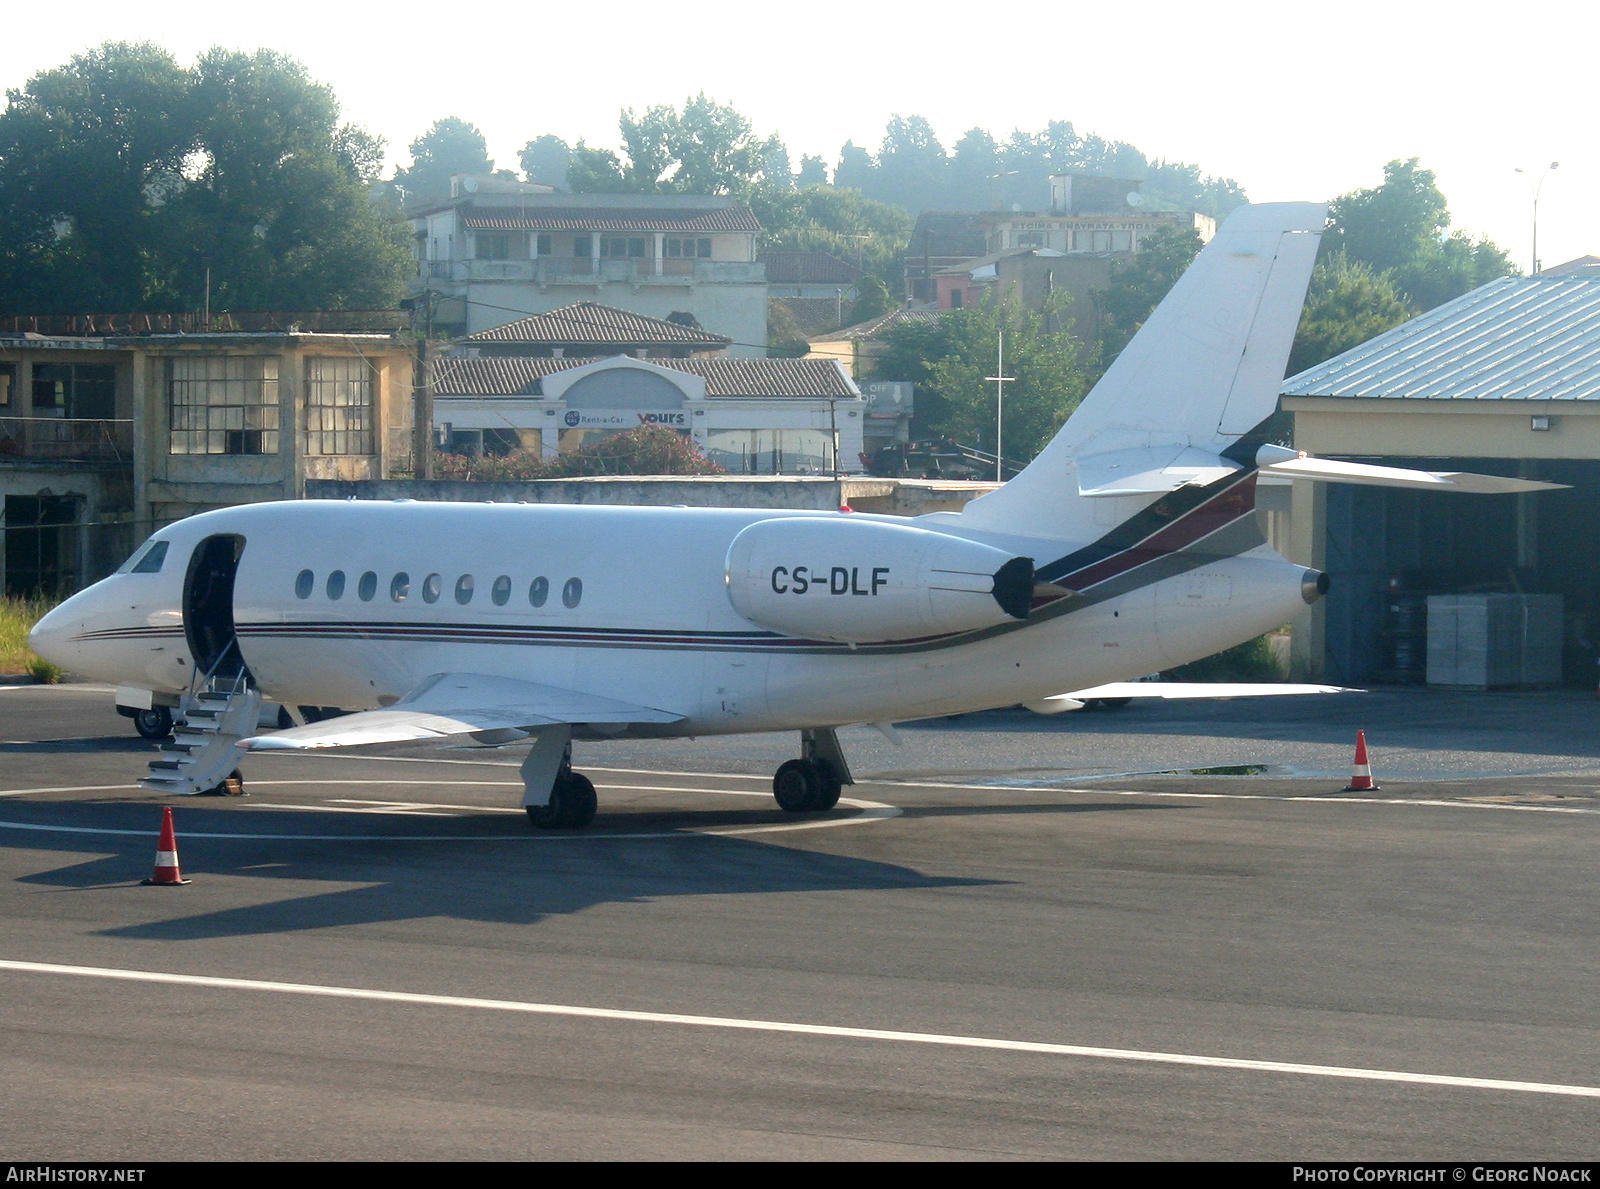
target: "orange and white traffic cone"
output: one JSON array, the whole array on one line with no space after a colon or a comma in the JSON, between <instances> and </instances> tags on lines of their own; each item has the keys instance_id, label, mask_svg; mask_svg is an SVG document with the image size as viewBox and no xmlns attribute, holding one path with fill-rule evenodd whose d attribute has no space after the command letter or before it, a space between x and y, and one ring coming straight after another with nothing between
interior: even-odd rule
<instances>
[{"instance_id":1,"label":"orange and white traffic cone","mask_svg":"<svg viewBox=\"0 0 1600 1189\"><path fill-rule=\"evenodd\" d=\"M144 886L179 886L192 882L182 877L180 872L172 810L169 806L164 808L158 848L152 877L141 882Z\"/></svg>"},{"instance_id":2,"label":"orange and white traffic cone","mask_svg":"<svg viewBox=\"0 0 1600 1189\"><path fill-rule=\"evenodd\" d=\"M1350 783L1343 791L1374 791L1379 789L1373 779L1368 759L1364 730L1358 730L1358 735L1355 754L1353 771Z\"/></svg>"}]
</instances>

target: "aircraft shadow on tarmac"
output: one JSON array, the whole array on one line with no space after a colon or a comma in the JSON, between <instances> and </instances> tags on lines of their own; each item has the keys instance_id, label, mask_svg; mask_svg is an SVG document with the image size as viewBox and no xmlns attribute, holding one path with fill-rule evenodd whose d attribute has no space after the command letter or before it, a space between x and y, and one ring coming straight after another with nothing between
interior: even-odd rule
<instances>
[{"instance_id":1,"label":"aircraft shadow on tarmac","mask_svg":"<svg viewBox=\"0 0 1600 1189\"><path fill-rule=\"evenodd\" d=\"M217 810L185 806L178 816L182 872L199 883L217 877L339 882L360 886L102 930L103 936L152 940L186 940L270 934L437 917L525 925L605 904L645 902L675 896L927 889L994 884L1002 881L929 875L904 866L801 849L752 838L690 834L727 818L752 819L753 813L619 814L599 819L596 831L578 839L530 838L527 823L504 814L420 821L365 814L330 822L335 815ZM150 804L12 802L5 806L10 820L150 831L144 836L0 829L0 847L109 854L23 877L18 882L81 891L125 889L150 871L158 817ZM272 834L424 834L440 831L473 835L458 841L302 841L280 838L203 838L205 832ZM670 820L683 837L606 839L605 834L653 832ZM181 912L184 889L148 889L148 895L176 898L163 904Z\"/></svg>"},{"instance_id":2,"label":"aircraft shadow on tarmac","mask_svg":"<svg viewBox=\"0 0 1600 1189\"><path fill-rule=\"evenodd\" d=\"M0 754L68 754L105 752L112 753L151 752L153 744L137 737L105 736L27 741L0 742Z\"/></svg>"},{"instance_id":3,"label":"aircraft shadow on tarmac","mask_svg":"<svg viewBox=\"0 0 1600 1189\"><path fill-rule=\"evenodd\" d=\"M1406 749L1484 751L1535 756L1600 757L1600 701L1590 698L1439 691L1420 687L1404 691L1388 690L1322 696L1201 701L1150 702L1110 711L1079 711L1045 717L1019 707L899 724L899 732L944 731L1037 735L1180 736L1202 734L1211 739L1268 740L1290 743L1352 743L1356 729L1382 727L1385 744Z\"/></svg>"}]
</instances>

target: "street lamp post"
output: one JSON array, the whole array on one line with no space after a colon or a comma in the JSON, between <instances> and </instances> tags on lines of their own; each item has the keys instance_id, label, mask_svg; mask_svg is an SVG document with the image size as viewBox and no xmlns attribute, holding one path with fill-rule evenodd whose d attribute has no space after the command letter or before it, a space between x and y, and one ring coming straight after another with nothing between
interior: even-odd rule
<instances>
[{"instance_id":1,"label":"street lamp post","mask_svg":"<svg viewBox=\"0 0 1600 1189\"><path fill-rule=\"evenodd\" d=\"M1552 161L1541 174L1536 185L1526 170L1520 167L1515 167L1515 172L1522 174L1529 187L1532 199L1532 228L1531 275L1539 275L1541 262L1539 258L1537 244L1538 214L1538 205L1540 192L1548 174L1559 167L1559 161Z\"/></svg>"}]
</instances>

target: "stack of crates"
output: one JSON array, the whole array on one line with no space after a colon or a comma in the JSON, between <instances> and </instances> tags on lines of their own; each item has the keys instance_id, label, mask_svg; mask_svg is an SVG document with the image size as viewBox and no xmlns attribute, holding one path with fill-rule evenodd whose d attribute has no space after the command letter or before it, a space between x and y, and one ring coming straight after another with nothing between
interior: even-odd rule
<instances>
[{"instance_id":1,"label":"stack of crates","mask_svg":"<svg viewBox=\"0 0 1600 1189\"><path fill-rule=\"evenodd\" d=\"M1560 595L1520 594L1430 595L1427 600L1427 684L1462 689L1526 688L1561 684L1563 637L1563 601Z\"/></svg>"}]
</instances>

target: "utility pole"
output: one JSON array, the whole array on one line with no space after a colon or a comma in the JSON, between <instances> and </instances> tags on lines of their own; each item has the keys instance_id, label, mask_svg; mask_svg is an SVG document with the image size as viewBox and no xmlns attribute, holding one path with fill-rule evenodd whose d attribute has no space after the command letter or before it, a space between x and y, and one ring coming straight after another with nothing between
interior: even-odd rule
<instances>
[{"instance_id":1,"label":"utility pole","mask_svg":"<svg viewBox=\"0 0 1600 1189\"><path fill-rule=\"evenodd\" d=\"M429 349L433 331L433 292L425 290L412 306L414 332L417 331L414 367L414 414L413 433L414 477L420 480L433 479L433 393Z\"/></svg>"},{"instance_id":2,"label":"utility pole","mask_svg":"<svg viewBox=\"0 0 1600 1189\"><path fill-rule=\"evenodd\" d=\"M839 454L840 442L836 416L836 397L830 395L829 402L830 425L832 448L832 467L834 480L838 480L842 477L839 462Z\"/></svg>"},{"instance_id":3,"label":"utility pole","mask_svg":"<svg viewBox=\"0 0 1600 1189\"><path fill-rule=\"evenodd\" d=\"M1003 360L1003 332L1003 325L997 332L997 375L986 379L996 383L997 399L996 458L996 482L1004 483L1003 468L1003 400L1004 384L1016 379L1005 375Z\"/></svg>"}]
</instances>

